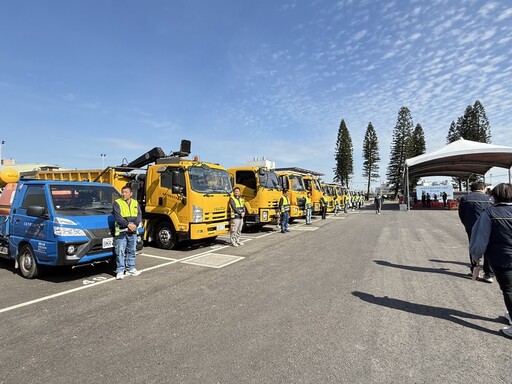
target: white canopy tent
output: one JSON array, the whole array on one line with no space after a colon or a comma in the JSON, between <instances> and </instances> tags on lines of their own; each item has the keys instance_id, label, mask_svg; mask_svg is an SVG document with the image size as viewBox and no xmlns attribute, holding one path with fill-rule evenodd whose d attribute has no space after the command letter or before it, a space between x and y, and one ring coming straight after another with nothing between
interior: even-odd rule
<instances>
[{"instance_id":1,"label":"white canopy tent","mask_svg":"<svg viewBox=\"0 0 512 384\"><path fill-rule=\"evenodd\" d=\"M405 160L405 171L404 171L406 191L405 195L408 199L409 193L409 177L441 176L447 176L464 178L468 178L472 175L483 175L488 172L491 168L495 167L508 168L509 184L511 180L512 154L512 147L482 143L460 139L436 151Z\"/></svg>"}]
</instances>

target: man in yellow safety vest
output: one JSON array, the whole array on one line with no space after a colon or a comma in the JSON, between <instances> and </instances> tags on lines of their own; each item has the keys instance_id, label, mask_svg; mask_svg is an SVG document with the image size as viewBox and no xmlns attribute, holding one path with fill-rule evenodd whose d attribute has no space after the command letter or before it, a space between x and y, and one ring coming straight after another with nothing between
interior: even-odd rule
<instances>
[{"instance_id":1,"label":"man in yellow safety vest","mask_svg":"<svg viewBox=\"0 0 512 384\"><path fill-rule=\"evenodd\" d=\"M121 191L122 198L117 199L114 203L112 211L115 219L115 248L117 268L116 269L116 280L124 279L125 274L133 276L141 274L135 267L135 255L137 239L137 228L140 224L142 220L142 214L138 202L132 198L132 189L130 185L125 185Z\"/></svg>"},{"instance_id":2,"label":"man in yellow safety vest","mask_svg":"<svg viewBox=\"0 0 512 384\"><path fill-rule=\"evenodd\" d=\"M240 194L240 188L236 187L233 190L233 196L230 197L229 204L231 214L230 231L230 237L231 245L236 247L243 244L240 240L241 233L245 214L245 210L244 201Z\"/></svg>"},{"instance_id":3,"label":"man in yellow safety vest","mask_svg":"<svg viewBox=\"0 0 512 384\"><path fill-rule=\"evenodd\" d=\"M283 194L279 201L280 217L281 233L284 233L289 232L288 227L290 215L290 201L288 191L287 189L283 189Z\"/></svg>"}]
</instances>

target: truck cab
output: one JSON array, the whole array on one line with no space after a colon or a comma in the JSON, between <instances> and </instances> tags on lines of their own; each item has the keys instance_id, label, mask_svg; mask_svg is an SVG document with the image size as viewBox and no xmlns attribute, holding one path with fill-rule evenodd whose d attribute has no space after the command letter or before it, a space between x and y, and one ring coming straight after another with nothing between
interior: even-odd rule
<instances>
[{"instance_id":1,"label":"truck cab","mask_svg":"<svg viewBox=\"0 0 512 384\"><path fill-rule=\"evenodd\" d=\"M155 240L158 247L165 249L173 249L180 240L195 240L209 238L213 238L229 232L228 203L232 188L227 170L218 164L201 162L195 159L185 159L178 157L166 157L157 160L155 165L149 166L146 175L146 195L144 219L148 242Z\"/></svg>"},{"instance_id":2,"label":"truck cab","mask_svg":"<svg viewBox=\"0 0 512 384\"><path fill-rule=\"evenodd\" d=\"M303 175L303 177L306 189L311 192L312 208L312 214L321 214L321 198L324 194L320 181L320 177L316 176L308 174L309 175Z\"/></svg>"},{"instance_id":3,"label":"truck cab","mask_svg":"<svg viewBox=\"0 0 512 384\"><path fill-rule=\"evenodd\" d=\"M290 193L290 220L292 220L305 217L305 205L306 201L307 193L302 175L299 173L291 171L279 171L275 173L277 173L282 189L287 189Z\"/></svg>"},{"instance_id":4,"label":"truck cab","mask_svg":"<svg viewBox=\"0 0 512 384\"><path fill-rule=\"evenodd\" d=\"M335 185L333 184L325 183L321 183L324 193L325 198L326 196L327 202L327 213L332 213L334 210L334 200L336 196Z\"/></svg>"},{"instance_id":5,"label":"truck cab","mask_svg":"<svg viewBox=\"0 0 512 384\"><path fill-rule=\"evenodd\" d=\"M282 194L278 178L274 170L263 167L251 166L239 166L228 169L233 186L240 188L241 195L244 200L246 212L244 219L244 224L248 226L262 226L266 224L277 224L278 206L279 200Z\"/></svg>"}]
</instances>

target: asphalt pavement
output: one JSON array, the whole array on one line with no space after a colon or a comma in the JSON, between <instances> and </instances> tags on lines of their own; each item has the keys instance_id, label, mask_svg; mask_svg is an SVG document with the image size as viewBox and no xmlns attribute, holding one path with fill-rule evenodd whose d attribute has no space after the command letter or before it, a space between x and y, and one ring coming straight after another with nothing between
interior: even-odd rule
<instances>
[{"instance_id":1,"label":"asphalt pavement","mask_svg":"<svg viewBox=\"0 0 512 384\"><path fill-rule=\"evenodd\" d=\"M242 234L243 246L230 247L225 236L209 243L185 244L181 249L168 251L147 247L137 257L137 268L143 272L140 276L115 281L112 265L53 270L38 280L26 280L19 276L8 262L0 260L0 384L59 383L428 383L511 383L510 350L512 342L497 331L504 326L504 304L498 285L473 281L465 275L469 272L466 235L455 211L439 210L399 211L388 203L380 216L370 208L316 221L309 227L300 220L290 226L290 233L280 234L275 226Z\"/></svg>"}]
</instances>

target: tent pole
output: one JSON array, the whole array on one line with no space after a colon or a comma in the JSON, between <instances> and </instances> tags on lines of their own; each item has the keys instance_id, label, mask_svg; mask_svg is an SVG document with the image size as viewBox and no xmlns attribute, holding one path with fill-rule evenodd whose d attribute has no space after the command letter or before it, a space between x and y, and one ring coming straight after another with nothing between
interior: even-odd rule
<instances>
[{"instance_id":1,"label":"tent pole","mask_svg":"<svg viewBox=\"0 0 512 384\"><path fill-rule=\"evenodd\" d=\"M409 197L410 193L409 188L409 178L408 167L407 164L405 168L406 170L406 189L405 187L406 194L405 199L406 197L407 211L411 210L410 209L410 201Z\"/></svg>"}]
</instances>

